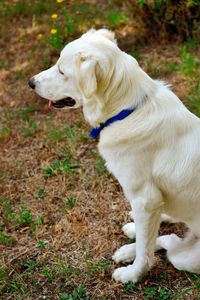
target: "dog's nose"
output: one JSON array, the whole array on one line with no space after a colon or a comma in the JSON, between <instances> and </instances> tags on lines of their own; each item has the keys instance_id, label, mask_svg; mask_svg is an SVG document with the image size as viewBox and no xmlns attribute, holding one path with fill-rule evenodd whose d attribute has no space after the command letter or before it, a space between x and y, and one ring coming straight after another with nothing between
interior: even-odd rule
<instances>
[{"instance_id":1,"label":"dog's nose","mask_svg":"<svg viewBox=\"0 0 200 300\"><path fill-rule=\"evenodd\" d=\"M33 78L31 78L28 82L29 86L33 89L35 89L35 82Z\"/></svg>"}]
</instances>

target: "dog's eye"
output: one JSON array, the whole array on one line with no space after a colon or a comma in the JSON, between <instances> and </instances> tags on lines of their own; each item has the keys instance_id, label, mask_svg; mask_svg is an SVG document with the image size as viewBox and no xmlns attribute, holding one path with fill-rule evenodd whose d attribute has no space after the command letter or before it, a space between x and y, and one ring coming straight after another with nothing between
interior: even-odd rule
<instances>
[{"instance_id":1,"label":"dog's eye","mask_svg":"<svg viewBox=\"0 0 200 300\"><path fill-rule=\"evenodd\" d=\"M62 72L58 64L58 70L61 75L64 75L64 72Z\"/></svg>"}]
</instances>

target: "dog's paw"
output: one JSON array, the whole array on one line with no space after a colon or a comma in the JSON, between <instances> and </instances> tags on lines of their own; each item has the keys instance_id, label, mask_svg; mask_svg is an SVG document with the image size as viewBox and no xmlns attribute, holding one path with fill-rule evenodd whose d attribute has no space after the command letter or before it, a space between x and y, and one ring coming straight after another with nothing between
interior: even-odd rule
<instances>
[{"instance_id":1,"label":"dog's paw","mask_svg":"<svg viewBox=\"0 0 200 300\"><path fill-rule=\"evenodd\" d=\"M122 230L126 236L132 239L134 239L136 237L135 224L136 223L133 222L125 224L122 228Z\"/></svg>"},{"instance_id":2,"label":"dog's paw","mask_svg":"<svg viewBox=\"0 0 200 300\"><path fill-rule=\"evenodd\" d=\"M135 269L134 265L130 265L130 266L118 268L113 272L112 277L115 281L125 283L130 281L134 283L135 283L139 281L139 277Z\"/></svg>"},{"instance_id":3,"label":"dog's paw","mask_svg":"<svg viewBox=\"0 0 200 300\"><path fill-rule=\"evenodd\" d=\"M134 260L136 255L136 245L134 242L133 244L125 245L120 248L116 251L112 257L112 258L116 263L123 262L130 262Z\"/></svg>"},{"instance_id":4,"label":"dog's paw","mask_svg":"<svg viewBox=\"0 0 200 300\"><path fill-rule=\"evenodd\" d=\"M175 234L171 234L167 235L159 236L156 241L156 245L158 249L162 249L169 250L175 248L182 242L183 242L183 240Z\"/></svg>"}]
</instances>

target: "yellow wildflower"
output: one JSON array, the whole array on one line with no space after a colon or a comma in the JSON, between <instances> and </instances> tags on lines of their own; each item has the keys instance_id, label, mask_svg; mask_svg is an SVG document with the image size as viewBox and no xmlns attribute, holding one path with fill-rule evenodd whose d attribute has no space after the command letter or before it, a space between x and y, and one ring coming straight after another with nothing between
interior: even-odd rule
<instances>
[{"instance_id":1,"label":"yellow wildflower","mask_svg":"<svg viewBox=\"0 0 200 300\"><path fill-rule=\"evenodd\" d=\"M56 19L58 16L58 14L52 14L51 17L52 19Z\"/></svg>"},{"instance_id":2,"label":"yellow wildflower","mask_svg":"<svg viewBox=\"0 0 200 300\"><path fill-rule=\"evenodd\" d=\"M43 38L43 33L42 35L41 33L37 35L37 39L40 40Z\"/></svg>"},{"instance_id":3,"label":"yellow wildflower","mask_svg":"<svg viewBox=\"0 0 200 300\"><path fill-rule=\"evenodd\" d=\"M50 32L52 35L57 33L57 29L52 28Z\"/></svg>"},{"instance_id":4,"label":"yellow wildflower","mask_svg":"<svg viewBox=\"0 0 200 300\"><path fill-rule=\"evenodd\" d=\"M61 3L65 0L56 0L58 4L59 3Z\"/></svg>"}]
</instances>

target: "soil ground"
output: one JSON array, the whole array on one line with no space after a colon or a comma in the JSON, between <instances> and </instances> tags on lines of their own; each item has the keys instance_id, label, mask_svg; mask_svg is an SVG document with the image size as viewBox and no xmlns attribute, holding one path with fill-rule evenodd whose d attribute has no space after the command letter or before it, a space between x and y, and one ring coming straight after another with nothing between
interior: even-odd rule
<instances>
[{"instance_id":1,"label":"soil ground","mask_svg":"<svg viewBox=\"0 0 200 300\"><path fill-rule=\"evenodd\" d=\"M50 111L46 102L38 97L29 89L27 82L30 77L56 61L59 53L48 44L37 39L38 34L47 32L50 28L46 19L50 13L45 10L37 17L29 10L22 13L9 11L1 18L0 52L0 194L0 260L0 299L114 299L182 299L195 300L200 299L200 278L196 275L175 270L167 260L164 250L156 254L156 265L139 284L134 285L130 283L124 285L114 282L110 277L116 265L110 259L115 250L123 244L131 242L122 234L121 226L130 220L128 213L130 208L123 195L120 185L106 170L96 150L96 143L88 137L89 127L84 120L81 110L73 111ZM166 41L159 42L153 41L148 44L136 45L129 34L132 24L127 22L117 27L116 31L120 48L136 56L141 66L154 78L160 78L172 85L173 90L191 110L198 114L198 105L190 100L196 93L199 80L199 61L200 49L198 45L176 42L170 43ZM183 224L163 224L160 230L160 234L175 232L181 236L185 230ZM73 37L78 37L79 33L73 33ZM84 27L92 26L92 21ZM194 66L191 72L191 65L194 61ZM18 1L14 1L10 5L14 5Z\"/></svg>"}]
</instances>

